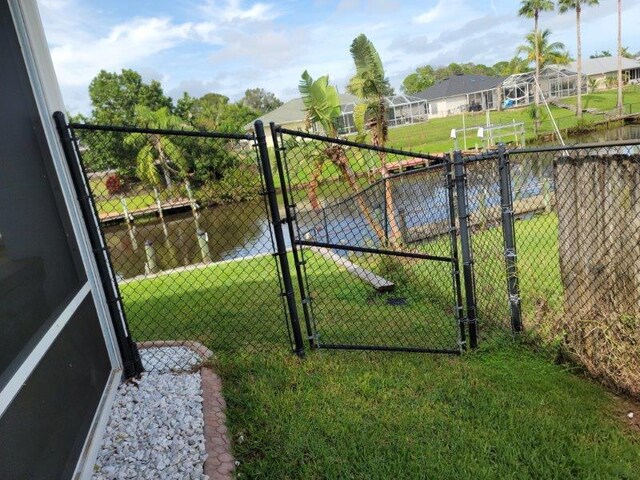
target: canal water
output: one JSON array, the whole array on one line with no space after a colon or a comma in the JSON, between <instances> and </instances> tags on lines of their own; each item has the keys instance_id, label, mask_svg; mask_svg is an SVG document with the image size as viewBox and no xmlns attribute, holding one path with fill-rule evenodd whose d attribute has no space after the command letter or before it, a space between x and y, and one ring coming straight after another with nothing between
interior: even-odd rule
<instances>
[{"instance_id":1,"label":"canal water","mask_svg":"<svg viewBox=\"0 0 640 480\"><path fill-rule=\"evenodd\" d=\"M196 231L205 232L209 259L214 262L271 253L273 249L271 240L272 234L262 199L254 201L217 206L200 210L197 219L191 212L165 216L165 220L153 219L135 224L132 228L122 225L106 227L105 234L117 275L121 278L129 278L145 274L146 253L145 244L152 244L159 270L167 270L203 262L203 253ZM419 241L421 228L430 225L444 225L448 220L447 193L441 172L405 174L393 180L393 194L396 217L401 230L408 241ZM377 240L370 226L364 218L355 199L324 198L325 208L319 212L303 211L297 212L301 237L322 242L368 247L375 246ZM499 206L500 202L496 171L492 168L478 169L469 184L469 203L472 210ZM513 189L517 190L520 199L545 193L551 184L552 169L550 163L534 171L519 171L520 166L514 165L514 177L527 178L526 184L515 184ZM632 125L617 129L595 132L565 142L580 143L640 139L640 125ZM366 204L378 222L388 230L388 221L385 217L383 184L375 184L361 193ZM284 225L284 237L289 248L289 237Z\"/></svg>"}]
</instances>

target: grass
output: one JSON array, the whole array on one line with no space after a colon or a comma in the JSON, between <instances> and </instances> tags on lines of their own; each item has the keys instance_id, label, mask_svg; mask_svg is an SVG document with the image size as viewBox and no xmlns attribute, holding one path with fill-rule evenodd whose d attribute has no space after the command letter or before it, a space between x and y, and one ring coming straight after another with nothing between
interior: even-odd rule
<instances>
[{"instance_id":1,"label":"grass","mask_svg":"<svg viewBox=\"0 0 640 480\"><path fill-rule=\"evenodd\" d=\"M640 436L626 428L621 420L626 411L620 401L594 384L515 346L504 346L461 357L351 352L314 352L302 361L289 355L243 356L219 360L217 367L222 375L234 452L239 463L237 478L273 478L306 479L343 478L360 479L415 478L460 479L532 478L635 479L640 467Z\"/></svg>"},{"instance_id":2,"label":"grass","mask_svg":"<svg viewBox=\"0 0 640 480\"><path fill-rule=\"evenodd\" d=\"M623 423L629 406L602 387L512 342L483 337L481 350L461 356L325 351L310 352L303 362L288 352L286 320L283 316L273 258L267 256L122 284L121 288L133 334L137 340L197 339L219 353L215 366L222 376L235 457L240 461L237 478L346 478L361 479L406 478L537 478L602 478L633 479L640 468L640 436ZM385 272L396 280L407 274L413 281L393 293L409 299L405 307L392 307L369 287L314 254L307 257L318 327L324 341L342 342L423 342L437 337L454 343L457 337L449 307L448 268L437 269L431 262L409 263L400 274L387 266ZM550 213L516 223L526 326L536 320L542 297L551 307L562 299L557 262L556 217ZM479 306L481 320L485 325L492 307L505 304L502 278L501 239L497 229L488 229L474 236L475 265L482 302ZM439 241L424 245L426 252L443 253L447 242ZM372 269L385 267L365 258Z\"/></svg>"},{"instance_id":3,"label":"grass","mask_svg":"<svg viewBox=\"0 0 640 480\"><path fill-rule=\"evenodd\" d=\"M610 89L587 94L582 96L582 100L583 108L594 108L603 111L607 111L614 110L617 105L617 89ZM635 113L640 111L640 88L635 85L625 87L623 94L623 102L625 106L625 113ZM576 105L576 97L571 97L566 99L562 99L563 103Z\"/></svg>"},{"instance_id":4,"label":"grass","mask_svg":"<svg viewBox=\"0 0 640 480\"><path fill-rule=\"evenodd\" d=\"M134 338L141 340L191 339L200 341L214 350L242 349L251 346L286 345L286 331L281 305L277 300L280 291L273 257L264 257L218 264L204 268L122 283L121 288ZM385 257L365 256L355 260L366 268L395 282L397 289L390 294L377 294L369 284L359 280L320 255L306 253L306 266L312 291L314 314L322 343L387 344L410 347L455 349L457 338L453 308L450 264L412 260L402 261L402 274L409 278L401 279L378 261ZM552 313L561 307L562 297L557 244L557 217L552 213L516 222L521 293L525 326L540 326L541 310ZM502 236L499 228L492 228L474 235L474 260L481 332L508 325L509 317L505 297ZM448 256L448 241L444 239L422 245L424 253ZM400 307L387 304L389 297L403 297L407 303Z\"/></svg>"}]
</instances>

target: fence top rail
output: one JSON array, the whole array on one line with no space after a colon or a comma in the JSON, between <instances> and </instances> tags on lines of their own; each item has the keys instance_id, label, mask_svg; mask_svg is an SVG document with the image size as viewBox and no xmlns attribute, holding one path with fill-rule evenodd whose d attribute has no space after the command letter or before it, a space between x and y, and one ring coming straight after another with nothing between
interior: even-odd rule
<instances>
[{"instance_id":1,"label":"fence top rail","mask_svg":"<svg viewBox=\"0 0 640 480\"><path fill-rule=\"evenodd\" d=\"M572 150L590 149L614 147L627 146L640 146L640 139L638 140L623 140L577 144L563 146L559 145L518 149L508 149L506 153L513 154L519 154L543 152L563 151Z\"/></svg>"},{"instance_id":2,"label":"fence top rail","mask_svg":"<svg viewBox=\"0 0 640 480\"><path fill-rule=\"evenodd\" d=\"M435 155L409 151L387 147L382 147L360 143L342 139L328 137L321 135L313 134L296 130L287 129L272 123L270 125L273 131L294 136L330 143L347 146L384 153L387 153L430 160L443 161L445 156L441 155Z\"/></svg>"},{"instance_id":3,"label":"fence top rail","mask_svg":"<svg viewBox=\"0 0 640 480\"><path fill-rule=\"evenodd\" d=\"M192 137L202 137L235 140L254 140L254 136L251 132L246 134L217 132L209 131L187 130L157 129L146 128L122 125L121 126L84 123L78 123L72 122L67 125L74 130L81 130L104 131L128 133L154 134L165 135L185 136Z\"/></svg>"}]
</instances>

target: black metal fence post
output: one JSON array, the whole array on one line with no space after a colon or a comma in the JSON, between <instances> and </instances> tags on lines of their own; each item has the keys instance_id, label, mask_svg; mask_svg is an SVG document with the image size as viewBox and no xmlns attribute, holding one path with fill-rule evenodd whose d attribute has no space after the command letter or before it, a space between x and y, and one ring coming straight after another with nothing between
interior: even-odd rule
<instances>
[{"instance_id":1,"label":"black metal fence post","mask_svg":"<svg viewBox=\"0 0 640 480\"><path fill-rule=\"evenodd\" d=\"M283 232L278 203L268 152L263 122L259 120L254 123L255 130L268 200L274 232L278 259L280 263L282 277L287 305L290 315L292 330L294 338L295 352L298 356L304 356L305 352L296 304L294 291Z\"/></svg>"},{"instance_id":2,"label":"black metal fence post","mask_svg":"<svg viewBox=\"0 0 640 480\"><path fill-rule=\"evenodd\" d=\"M460 338L459 340L461 349L466 348L466 329L464 321L464 308L462 294L458 248L458 242L456 220L456 213L453 172L450 154L445 154L445 179L448 197L449 212L449 230L451 247L452 265L452 272L455 300L455 313L460 329Z\"/></svg>"},{"instance_id":3,"label":"black metal fence post","mask_svg":"<svg viewBox=\"0 0 640 480\"><path fill-rule=\"evenodd\" d=\"M277 168L280 182L283 201L286 215L285 222L288 228L298 283L299 292L301 299L305 324L310 345L312 348L316 348L315 337L311 321L311 315L309 307L310 299L306 293L299 251L295 239L294 223L295 219L295 203L291 201L289 197L288 184L282 160L281 153L284 149L284 146L280 145L278 139L277 128L274 122L270 122L270 127L274 148Z\"/></svg>"},{"instance_id":4,"label":"black metal fence post","mask_svg":"<svg viewBox=\"0 0 640 480\"><path fill-rule=\"evenodd\" d=\"M512 331L517 333L522 331L521 310L521 305L517 265L517 258L512 196L511 179L511 172L509 158L503 143L498 146L499 163L501 208L501 216L504 244L504 251L507 279L507 287L509 298Z\"/></svg>"},{"instance_id":5,"label":"black metal fence post","mask_svg":"<svg viewBox=\"0 0 640 480\"><path fill-rule=\"evenodd\" d=\"M463 157L461 151L454 151L454 167L460 238L460 243L462 252L463 268L463 277L465 290L466 308L466 321L469 326L469 340L471 348L477 348L477 325L475 291L475 284L472 253L466 190L467 189L466 178L466 171Z\"/></svg>"},{"instance_id":6,"label":"black metal fence post","mask_svg":"<svg viewBox=\"0 0 640 480\"><path fill-rule=\"evenodd\" d=\"M95 258L98 271L107 301L108 308L123 361L123 373L126 379L138 375L144 370L137 346L131 337L118 285L115 279L114 270L104 236L99 223L97 210L89 188L89 184L81 160L79 151L74 144L65 116L62 112L57 111L53 115L79 203Z\"/></svg>"}]
</instances>

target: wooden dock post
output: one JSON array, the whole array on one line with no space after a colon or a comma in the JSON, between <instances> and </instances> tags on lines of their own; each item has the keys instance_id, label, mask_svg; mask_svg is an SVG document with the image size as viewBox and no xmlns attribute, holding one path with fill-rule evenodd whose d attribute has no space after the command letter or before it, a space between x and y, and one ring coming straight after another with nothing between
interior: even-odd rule
<instances>
[{"instance_id":1,"label":"wooden dock post","mask_svg":"<svg viewBox=\"0 0 640 480\"><path fill-rule=\"evenodd\" d=\"M212 261L210 253L210 249L208 243L208 234L204 230L198 229L196 233L201 254L202 260L205 263L211 263Z\"/></svg>"},{"instance_id":2,"label":"wooden dock post","mask_svg":"<svg viewBox=\"0 0 640 480\"><path fill-rule=\"evenodd\" d=\"M185 183L186 190L191 208L194 215L198 215L198 206L193 194L190 184L188 180L186 180Z\"/></svg>"},{"instance_id":3,"label":"wooden dock post","mask_svg":"<svg viewBox=\"0 0 640 480\"><path fill-rule=\"evenodd\" d=\"M162 205L162 203L159 196L159 192L155 186L153 189L157 207L158 211L158 216L161 222L164 236L167 241L169 237L168 230L167 226L164 220L164 215Z\"/></svg>"},{"instance_id":4,"label":"wooden dock post","mask_svg":"<svg viewBox=\"0 0 640 480\"><path fill-rule=\"evenodd\" d=\"M151 240L147 240L145 243L145 257L146 255L145 272L146 274L153 273L158 273L158 268L156 258L156 253L155 249Z\"/></svg>"}]
</instances>

